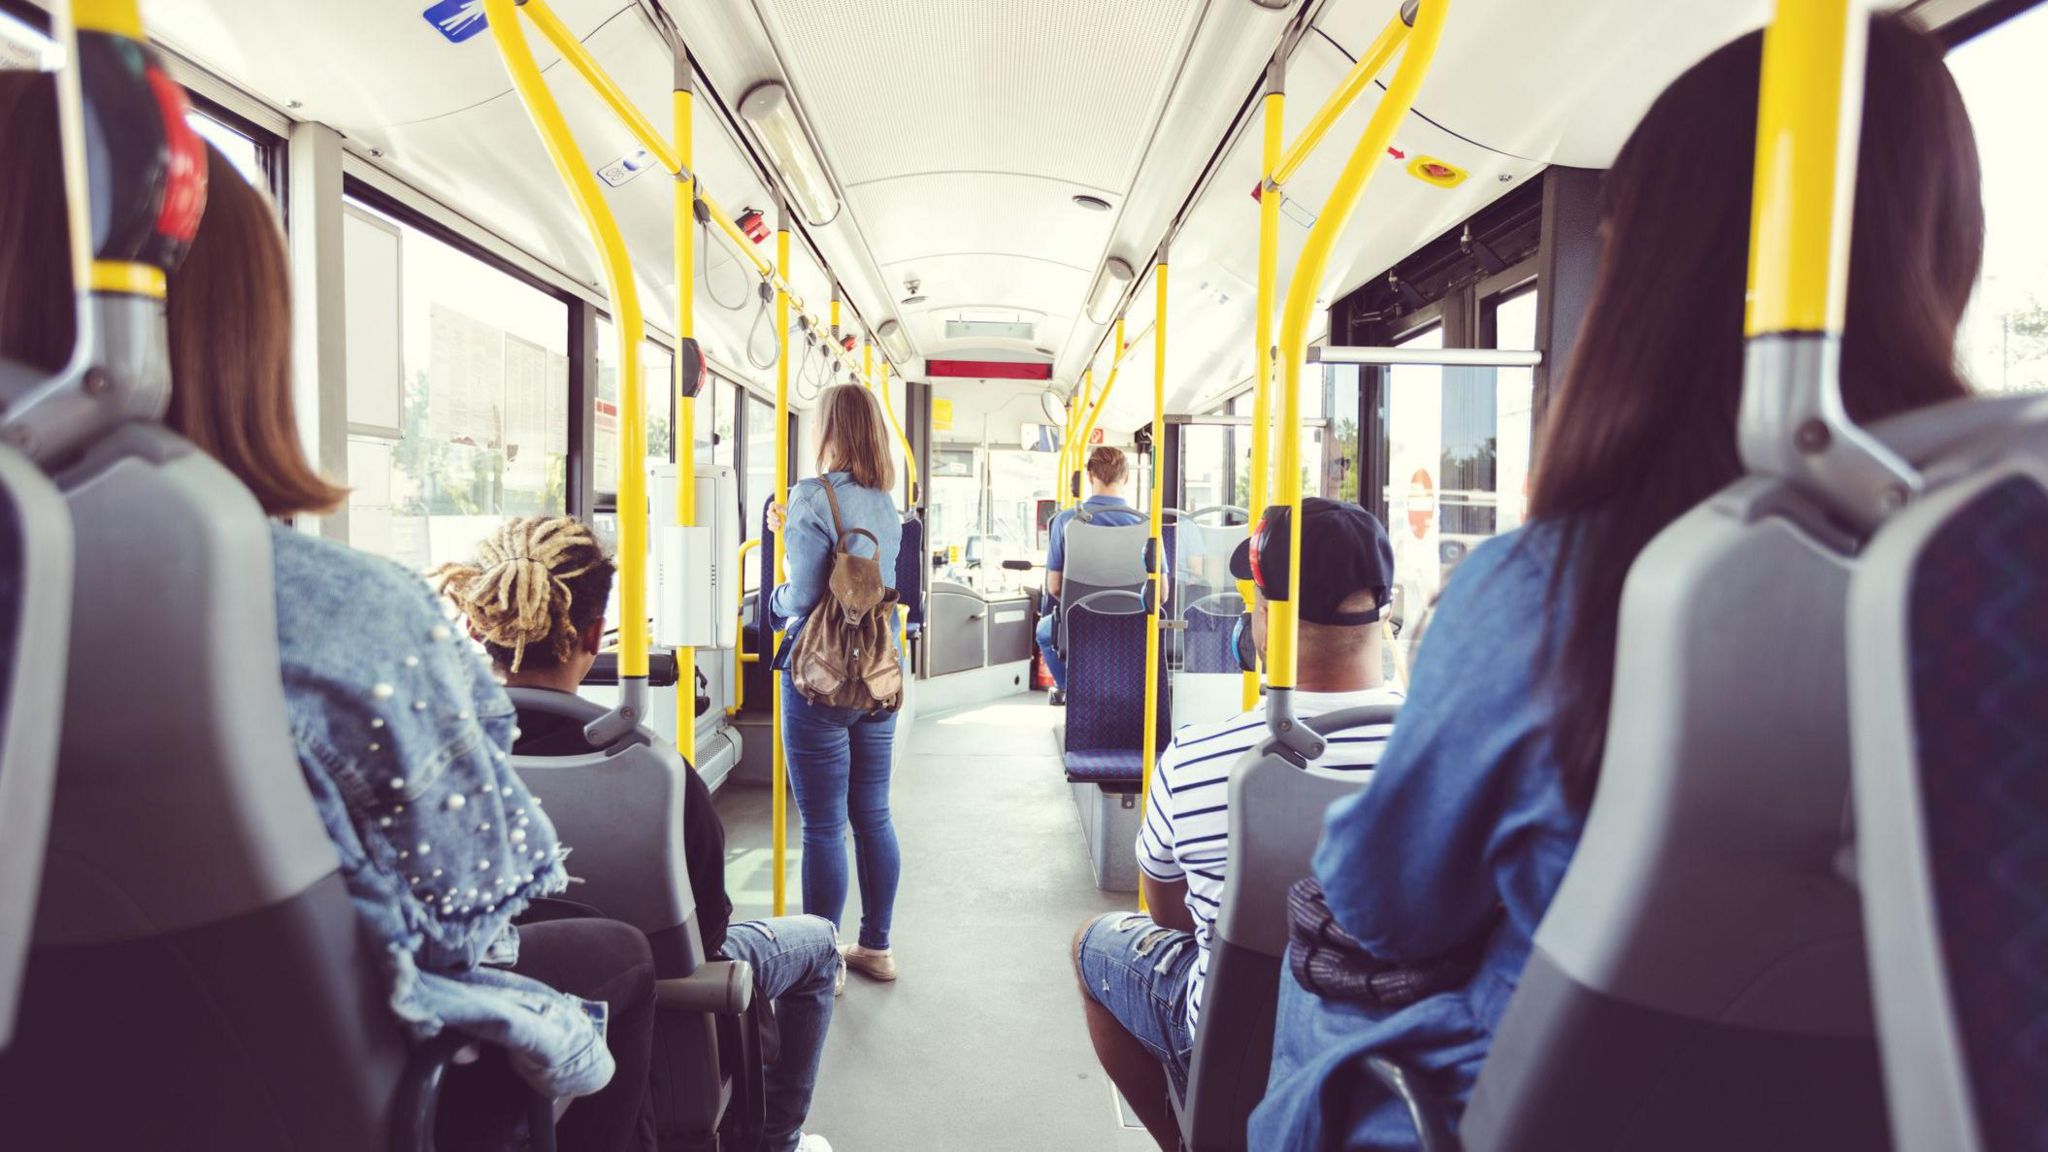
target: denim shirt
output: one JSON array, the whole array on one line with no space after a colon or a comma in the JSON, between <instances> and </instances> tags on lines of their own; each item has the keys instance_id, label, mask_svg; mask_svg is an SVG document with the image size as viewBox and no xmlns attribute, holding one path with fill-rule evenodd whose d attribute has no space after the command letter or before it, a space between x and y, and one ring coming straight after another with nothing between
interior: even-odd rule
<instances>
[{"instance_id":1,"label":"denim shirt","mask_svg":"<svg viewBox=\"0 0 2048 1152\"><path fill-rule=\"evenodd\" d=\"M287 713L300 763L323 825L340 855L342 873L361 925L380 947L391 1009L416 1040L449 1027L506 1048L516 1069L537 1090L553 1096L586 1095L604 1086L614 1069L601 1029L605 1010L489 964L509 964L516 957L517 935L510 921L532 898L565 889L564 850L538 802L509 767L516 713L480 649L453 623L423 580L394 563L277 525L272 534L280 659Z\"/></svg>"},{"instance_id":2,"label":"denim shirt","mask_svg":"<svg viewBox=\"0 0 2048 1152\"><path fill-rule=\"evenodd\" d=\"M833 526L832 510L822 485L831 483L838 501L841 525L848 534L862 528L875 536L884 587L894 589L898 549L901 543L902 517L888 491L857 486L847 471L833 471L820 478L804 479L791 489L785 525L785 581L774 590L770 603L772 612L783 621L804 619L826 594L832 560L840 539ZM854 554L867 557L872 549L865 538L855 537L846 545Z\"/></svg>"},{"instance_id":3,"label":"denim shirt","mask_svg":"<svg viewBox=\"0 0 2048 1152\"><path fill-rule=\"evenodd\" d=\"M1400 962L1434 958L1482 936L1486 946L1480 968L1466 985L1391 1011L1316 998L1283 969L1269 1090L1250 1124L1251 1146L1266 1149L1406 1149L1416 1144L1414 1126L1396 1100L1362 1067L1364 1054L1389 1051L1414 1064L1435 1088L1461 1104L1467 1099L1531 951L1534 933L1561 882L1583 830L1584 816L1567 802L1550 732L1554 701L1542 678L1565 623L1551 585L1559 554L1557 525L1538 522L1475 548L1449 582L1421 646L1406 703L1367 789L1332 806L1313 864L1337 923L1379 957Z\"/></svg>"}]
</instances>

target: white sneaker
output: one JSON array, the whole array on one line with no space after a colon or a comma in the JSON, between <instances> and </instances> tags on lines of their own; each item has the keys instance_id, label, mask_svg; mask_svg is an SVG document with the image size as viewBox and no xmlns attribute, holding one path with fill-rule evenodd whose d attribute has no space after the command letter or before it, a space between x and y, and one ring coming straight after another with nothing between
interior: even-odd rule
<instances>
[{"instance_id":1,"label":"white sneaker","mask_svg":"<svg viewBox=\"0 0 2048 1152\"><path fill-rule=\"evenodd\" d=\"M814 1134L803 1134L796 1147L796 1152L832 1152L829 1142L821 1136Z\"/></svg>"}]
</instances>

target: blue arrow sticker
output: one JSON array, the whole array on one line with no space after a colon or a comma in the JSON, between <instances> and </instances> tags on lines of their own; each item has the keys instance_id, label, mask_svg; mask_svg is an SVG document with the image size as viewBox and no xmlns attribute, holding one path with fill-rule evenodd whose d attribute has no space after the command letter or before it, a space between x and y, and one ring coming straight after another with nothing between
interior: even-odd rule
<instances>
[{"instance_id":1,"label":"blue arrow sticker","mask_svg":"<svg viewBox=\"0 0 2048 1152\"><path fill-rule=\"evenodd\" d=\"M451 43L460 44L486 29L487 21L481 0L441 0L425 10L422 16Z\"/></svg>"}]
</instances>

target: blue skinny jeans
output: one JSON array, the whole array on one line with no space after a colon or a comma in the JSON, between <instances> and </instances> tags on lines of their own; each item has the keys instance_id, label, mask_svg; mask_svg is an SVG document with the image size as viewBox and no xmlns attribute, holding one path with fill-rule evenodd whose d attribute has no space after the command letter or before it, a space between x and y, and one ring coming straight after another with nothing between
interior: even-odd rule
<instances>
[{"instance_id":1,"label":"blue skinny jeans","mask_svg":"<svg viewBox=\"0 0 2048 1152\"><path fill-rule=\"evenodd\" d=\"M898 844L888 805L896 715L810 704L783 672L783 735L788 770L802 825L802 894L804 911L841 925L849 888L845 841L850 824L862 909L858 943L867 949L889 948L890 930L901 868Z\"/></svg>"}]
</instances>

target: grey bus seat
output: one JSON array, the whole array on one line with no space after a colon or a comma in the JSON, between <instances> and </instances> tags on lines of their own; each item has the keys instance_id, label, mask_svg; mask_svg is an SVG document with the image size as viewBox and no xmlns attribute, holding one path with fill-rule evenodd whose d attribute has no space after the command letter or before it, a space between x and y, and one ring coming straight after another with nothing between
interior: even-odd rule
<instances>
[{"instance_id":1,"label":"grey bus seat","mask_svg":"<svg viewBox=\"0 0 2048 1152\"><path fill-rule=\"evenodd\" d=\"M572 897L643 931L654 945L658 975L686 975L704 961L684 857L682 773L690 770L674 747L642 727L601 750L573 756L516 756L512 764L530 791L541 800L566 845L573 849L569 869L579 880ZM540 713L588 724L609 712L608 707L567 693L512 687L507 690L522 717Z\"/></svg>"},{"instance_id":2,"label":"grey bus seat","mask_svg":"<svg viewBox=\"0 0 2048 1152\"><path fill-rule=\"evenodd\" d=\"M571 898L645 932L652 948L662 1008L658 1015L654 1102L658 1130L664 1147L715 1148L728 1115L746 1132L757 1133L763 1097L753 1045L753 1017L734 1029L735 1068L721 1054L718 1017L746 1012L748 1004L729 1014L693 1006L736 970L750 989L751 973L744 963L712 962L704 950L684 852L685 773L692 771L674 746L642 726L600 750L565 756L515 756L511 763L531 792L542 802L563 843L573 849L567 865L576 881ZM539 713L587 725L610 711L606 706L567 693L512 687L507 690L524 724Z\"/></svg>"},{"instance_id":3,"label":"grey bus seat","mask_svg":"<svg viewBox=\"0 0 2048 1152\"><path fill-rule=\"evenodd\" d=\"M1958 1150L2038 1148L2048 1127L2048 1051L2040 1042L2048 1022L2048 972L2041 879L2048 859L2048 577L2048 401L2035 398L2017 413L2004 401L1969 401L1892 422L1926 429L2005 409L1990 439L2007 441L1977 460L1970 441L1915 463L1931 481L1929 491L1878 530L1863 554L1851 587L1848 645L1855 760L1857 851L1892 1128L1901 1147Z\"/></svg>"},{"instance_id":4,"label":"grey bus seat","mask_svg":"<svg viewBox=\"0 0 2048 1152\"><path fill-rule=\"evenodd\" d=\"M369 1148L389 1144L409 1048L386 1005L375 944L362 936L333 851L307 793L285 717L277 654L269 524L252 496L216 462L160 427L134 423L115 429L61 476L78 542L73 612L53 815L17 1036L0 1061L0 1111L21 1147Z\"/></svg>"},{"instance_id":5,"label":"grey bus seat","mask_svg":"<svg viewBox=\"0 0 2048 1152\"><path fill-rule=\"evenodd\" d=\"M1783 482L1748 477L1681 518L1646 547L1628 576L1622 603L1614 696L1599 788L1580 843L1500 1026L1459 1129L1468 1149L1880 1149L1888 1146L1857 890L1837 868L1847 843L1850 772L1843 625L1849 570L1834 541L1818 542L1800 524L1826 523Z\"/></svg>"},{"instance_id":6,"label":"grey bus seat","mask_svg":"<svg viewBox=\"0 0 2048 1152\"><path fill-rule=\"evenodd\" d=\"M1061 654L1069 654L1069 616L1072 605L1103 591L1144 595L1150 582L1146 562L1151 529L1148 524L1106 525L1089 522L1087 509L1066 524L1057 641Z\"/></svg>"},{"instance_id":7,"label":"grey bus seat","mask_svg":"<svg viewBox=\"0 0 2048 1152\"><path fill-rule=\"evenodd\" d=\"M1365 786L1366 776L1334 776L1303 770L1278 754L1259 747L1247 753L1233 769L1229 784L1230 840L1225 890L1215 923L1186 1092L1176 1092L1172 1100L1185 1147L1190 1152L1237 1152L1247 1147L1247 1122L1265 1090L1273 1042L1280 968L1288 945L1287 893L1294 883L1308 875L1328 807ZM1397 704L1347 709L1307 720L1319 735L1396 722Z\"/></svg>"},{"instance_id":8,"label":"grey bus seat","mask_svg":"<svg viewBox=\"0 0 2048 1152\"><path fill-rule=\"evenodd\" d=\"M74 551L70 514L55 486L29 461L14 449L0 446L0 1049L5 1049L11 1035L22 974L28 952L50 811L69 637Z\"/></svg>"}]
</instances>

